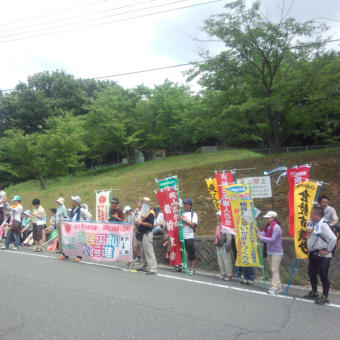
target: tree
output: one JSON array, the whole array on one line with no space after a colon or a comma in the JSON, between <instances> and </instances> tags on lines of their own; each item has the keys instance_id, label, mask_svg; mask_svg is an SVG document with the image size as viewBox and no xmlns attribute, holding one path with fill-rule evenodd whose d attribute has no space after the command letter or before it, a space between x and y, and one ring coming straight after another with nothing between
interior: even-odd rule
<instances>
[{"instance_id":1,"label":"tree","mask_svg":"<svg viewBox=\"0 0 340 340\"><path fill-rule=\"evenodd\" d=\"M278 151L286 138L286 130L289 125L287 118L289 111L289 106L281 95L286 87L286 82L300 63L312 59L323 43L321 37L327 28L322 24L317 24L312 21L300 23L292 18L287 18L283 12L280 21L276 23L270 21L261 14L259 1L255 2L250 8L246 8L245 1L238 0L227 4L225 13L212 17L205 22L204 31L211 37L217 38L224 43L226 49L214 57L210 57L207 50L201 55L209 61L207 63L198 65L191 73L191 78L201 74L200 83L206 88L225 92L227 97L231 98L228 94L237 92L236 100L232 105L227 101L226 105L231 105L228 109L238 116L247 124L246 129L250 126L262 140L266 144L270 145L274 151Z\"/></svg>"}]
</instances>

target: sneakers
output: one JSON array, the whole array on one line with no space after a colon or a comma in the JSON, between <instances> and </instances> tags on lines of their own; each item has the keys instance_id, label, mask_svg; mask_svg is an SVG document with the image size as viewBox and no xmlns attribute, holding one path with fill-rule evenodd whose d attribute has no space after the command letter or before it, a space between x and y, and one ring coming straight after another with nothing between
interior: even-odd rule
<instances>
[{"instance_id":1,"label":"sneakers","mask_svg":"<svg viewBox=\"0 0 340 340\"><path fill-rule=\"evenodd\" d=\"M323 294L315 300L315 303L321 305L323 305L330 302L327 297L326 298Z\"/></svg>"},{"instance_id":2,"label":"sneakers","mask_svg":"<svg viewBox=\"0 0 340 340\"><path fill-rule=\"evenodd\" d=\"M227 276L223 277L224 282L225 281L229 281L228 282L232 281L232 277L230 276Z\"/></svg>"},{"instance_id":3,"label":"sneakers","mask_svg":"<svg viewBox=\"0 0 340 340\"><path fill-rule=\"evenodd\" d=\"M311 291L306 295L302 297L305 299L315 299L319 298L319 294L316 292Z\"/></svg>"},{"instance_id":4,"label":"sneakers","mask_svg":"<svg viewBox=\"0 0 340 340\"><path fill-rule=\"evenodd\" d=\"M137 271L140 272L146 272L146 269L142 267L143 268L137 268Z\"/></svg>"},{"instance_id":5,"label":"sneakers","mask_svg":"<svg viewBox=\"0 0 340 340\"><path fill-rule=\"evenodd\" d=\"M68 259L68 256L62 255L58 257L58 260L64 260Z\"/></svg>"},{"instance_id":6,"label":"sneakers","mask_svg":"<svg viewBox=\"0 0 340 340\"><path fill-rule=\"evenodd\" d=\"M20 249L18 247L14 247L10 250L16 251Z\"/></svg>"},{"instance_id":7,"label":"sneakers","mask_svg":"<svg viewBox=\"0 0 340 340\"><path fill-rule=\"evenodd\" d=\"M4 246L0 248L2 249L0 250L7 250L10 249L5 246Z\"/></svg>"},{"instance_id":8,"label":"sneakers","mask_svg":"<svg viewBox=\"0 0 340 340\"><path fill-rule=\"evenodd\" d=\"M172 272L182 272L182 269L180 265L178 266L174 266L172 270Z\"/></svg>"}]
</instances>

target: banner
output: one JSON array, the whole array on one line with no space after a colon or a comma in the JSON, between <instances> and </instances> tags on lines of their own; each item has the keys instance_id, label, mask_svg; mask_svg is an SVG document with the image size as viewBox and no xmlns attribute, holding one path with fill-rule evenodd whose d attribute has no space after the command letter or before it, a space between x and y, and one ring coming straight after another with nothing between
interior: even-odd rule
<instances>
[{"instance_id":1,"label":"banner","mask_svg":"<svg viewBox=\"0 0 340 340\"><path fill-rule=\"evenodd\" d=\"M64 221L61 226L64 254L71 257L82 256L92 260L103 261L110 261L131 262L133 258L133 251L132 244L134 224L128 223L103 223L81 222L68 222Z\"/></svg>"},{"instance_id":2,"label":"banner","mask_svg":"<svg viewBox=\"0 0 340 340\"><path fill-rule=\"evenodd\" d=\"M210 178L205 180L214 206L217 211L219 211L220 210L219 195L218 196L217 182L216 178Z\"/></svg>"},{"instance_id":3,"label":"banner","mask_svg":"<svg viewBox=\"0 0 340 340\"><path fill-rule=\"evenodd\" d=\"M228 198L224 189L225 186L230 185L234 183L236 179L236 174L233 172L217 172L216 175L218 194L220 200L221 220L222 230L229 230L234 228L234 224L232 214L230 203Z\"/></svg>"},{"instance_id":4,"label":"banner","mask_svg":"<svg viewBox=\"0 0 340 340\"><path fill-rule=\"evenodd\" d=\"M104 191L100 191L96 192L96 221L108 221L109 219L110 202L111 190L108 190Z\"/></svg>"},{"instance_id":5,"label":"banner","mask_svg":"<svg viewBox=\"0 0 340 340\"><path fill-rule=\"evenodd\" d=\"M178 188L178 180L177 176L173 176L160 180L156 179L157 184L158 184L160 189L163 189L167 187L174 188Z\"/></svg>"},{"instance_id":6,"label":"banner","mask_svg":"<svg viewBox=\"0 0 340 340\"><path fill-rule=\"evenodd\" d=\"M306 179L309 179L309 168L306 164L302 166L298 166L288 169L287 170L287 176L289 187L288 199L289 205L289 234L293 239L294 235L294 190L295 184L299 183Z\"/></svg>"},{"instance_id":7,"label":"banner","mask_svg":"<svg viewBox=\"0 0 340 340\"><path fill-rule=\"evenodd\" d=\"M260 267L260 260L257 248L256 221L254 215L254 207L249 184L237 184L223 187L230 202L231 206L236 235L236 239L235 239L237 251L237 257L235 266L244 267Z\"/></svg>"},{"instance_id":8,"label":"banner","mask_svg":"<svg viewBox=\"0 0 340 340\"><path fill-rule=\"evenodd\" d=\"M163 213L166 221L167 228L169 239L170 244L169 259L169 266L176 266L180 265L182 261L181 256L181 245L179 241L179 207L177 193L175 189L167 188L162 191L158 191L156 194L158 202Z\"/></svg>"},{"instance_id":9,"label":"banner","mask_svg":"<svg viewBox=\"0 0 340 340\"><path fill-rule=\"evenodd\" d=\"M237 179L237 183L239 184L248 183L250 186L252 193L252 197L253 199L258 198L270 198L272 197L272 193L270 176L262 176L258 177L249 177L245 178Z\"/></svg>"},{"instance_id":10,"label":"banner","mask_svg":"<svg viewBox=\"0 0 340 340\"><path fill-rule=\"evenodd\" d=\"M309 181L305 181L295 185L294 194L294 226L295 224L294 233L294 240L296 256L297 259L308 259L307 241L305 237L305 234L313 205L318 191L318 184L314 182Z\"/></svg>"}]
</instances>

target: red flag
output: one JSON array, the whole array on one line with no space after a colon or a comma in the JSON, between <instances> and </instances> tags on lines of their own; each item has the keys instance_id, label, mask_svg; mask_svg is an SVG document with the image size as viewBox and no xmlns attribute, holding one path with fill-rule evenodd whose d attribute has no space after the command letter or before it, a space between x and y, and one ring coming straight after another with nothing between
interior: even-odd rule
<instances>
[{"instance_id":1,"label":"red flag","mask_svg":"<svg viewBox=\"0 0 340 340\"><path fill-rule=\"evenodd\" d=\"M223 188L224 186L233 184L235 182L234 173L232 172L217 172L216 175L217 184L219 199L220 199L221 219L221 223L222 227L229 228L234 228L234 225L232 216L232 212L230 202Z\"/></svg>"},{"instance_id":2,"label":"red flag","mask_svg":"<svg viewBox=\"0 0 340 340\"><path fill-rule=\"evenodd\" d=\"M289 206L289 235L294 238L294 190L295 184L300 183L302 180L309 179L309 167L305 165L302 166L296 167L295 167L288 169L287 170L287 177L289 185L289 192L288 196Z\"/></svg>"},{"instance_id":3,"label":"red flag","mask_svg":"<svg viewBox=\"0 0 340 340\"><path fill-rule=\"evenodd\" d=\"M181 245L179 241L179 205L177 191L172 188L167 188L162 191L158 191L156 194L158 202L163 213L167 224L167 229L169 237L170 247L169 261L169 265L174 266L180 265L182 261L181 256Z\"/></svg>"}]
</instances>

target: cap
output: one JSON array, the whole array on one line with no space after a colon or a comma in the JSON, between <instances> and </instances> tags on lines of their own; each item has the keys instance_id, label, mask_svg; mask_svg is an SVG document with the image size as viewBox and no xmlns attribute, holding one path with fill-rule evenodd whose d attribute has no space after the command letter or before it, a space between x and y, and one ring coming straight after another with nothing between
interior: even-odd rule
<instances>
[{"instance_id":1,"label":"cap","mask_svg":"<svg viewBox=\"0 0 340 340\"><path fill-rule=\"evenodd\" d=\"M128 205L124 207L123 211L124 215L125 213L132 210L132 208Z\"/></svg>"},{"instance_id":2,"label":"cap","mask_svg":"<svg viewBox=\"0 0 340 340\"><path fill-rule=\"evenodd\" d=\"M62 205L64 205L64 198L62 197L60 197L55 201L61 204Z\"/></svg>"},{"instance_id":3,"label":"cap","mask_svg":"<svg viewBox=\"0 0 340 340\"><path fill-rule=\"evenodd\" d=\"M19 195L15 195L12 200L13 201L21 201L21 197Z\"/></svg>"},{"instance_id":4,"label":"cap","mask_svg":"<svg viewBox=\"0 0 340 340\"><path fill-rule=\"evenodd\" d=\"M31 211L29 210L25 210L23 213L24 215L29 216L31 215Z\"/></svg>"},{"instance_id":5,"label":"cap","mask_svg":"<svg viewBox=\"0 0 340 340\"><path fill-rule=\"evenodd\" d=\"M279 215L274 211L269 211L262 217L267 218L275 218Z\"/></svg>"},{"instance_id":6,"label":"cap","mask_svg":"<svg viewBox=\"0 0 340 340\"><path fill-rule=\"evenodd\" d=\"M117 197L113 197L111 200L111 203L119 203L119 199Z\"/></svg>"},{"instance_id":7,"label":"cap","mask_svg":"<svg viewBox=\"0 0 340 340\"><path fill-rule=\"evenodd\" d=\"M77 203L79 205L81 205L81 201L82 202L80 197L78 196L72 196L71 199Z\"/></svg>"},{"instance_id":8,"label":"cap","mask_svg":"<svg viewBox=\"0 0 340 340\"><path fill-rule=\"evenodd\" d=\"M192 199L191 198L187 198L183 200L183 205L186 205L187 204L192 206Z\"/></svg>"}]
</instances>

